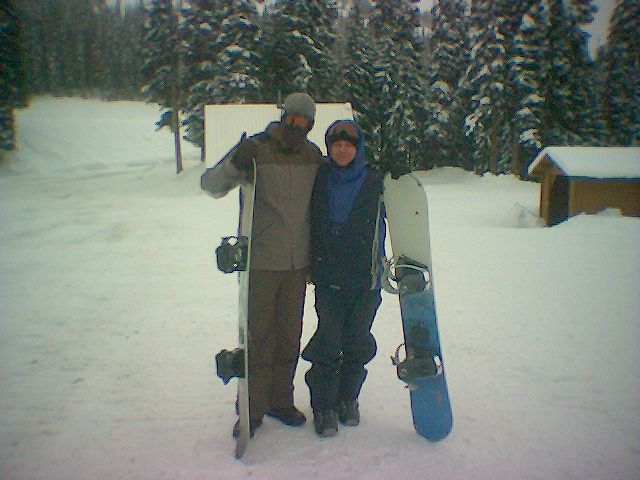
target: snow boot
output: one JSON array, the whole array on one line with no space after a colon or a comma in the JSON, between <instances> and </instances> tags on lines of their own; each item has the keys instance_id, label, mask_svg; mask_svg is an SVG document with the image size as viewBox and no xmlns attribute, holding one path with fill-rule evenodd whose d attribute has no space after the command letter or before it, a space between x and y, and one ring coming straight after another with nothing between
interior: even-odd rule
<instances>
[{"instance_id":1,"label":"snow boot","mask_svg":"<svg viewBox=\"0 0 640 480\"><path fill-rule=\"evenodd\" d=\"M289 407L279 408L273 408L267 411L266 415L270 417L274 418L289 426L299 426L303 425L306 421L305 415L294 406Z\"/></svg>"},{"instance_id":2,"label":"snow boot","mask_svg":"<svg viewBox=\"0 0 640 480\"><path fill-rule=\"evenodd\" d=\"M331 410L326 410L328 411L314 412L314 422L315 430L318 436L323 437L330 437L335 436L338 432L338 417L335 411Z\"/></svg>"},{"instance_id":3,"label":"snow boot","mask_svg":"<svg viewBox=\"0 0 640 480\"><path fill-rule=\"evenodd\" d=\"M339 402L338 407L338 415L341 423L348 426L355 426L359 425L360 421L360 415L357 400L352 400L348 401L343 401Z\"/></svg>"}]
</instances>

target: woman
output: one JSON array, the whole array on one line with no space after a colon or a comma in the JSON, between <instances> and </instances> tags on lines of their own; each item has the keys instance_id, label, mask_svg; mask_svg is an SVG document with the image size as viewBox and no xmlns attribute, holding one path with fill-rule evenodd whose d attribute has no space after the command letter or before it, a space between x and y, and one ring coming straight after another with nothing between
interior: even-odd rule
<instances>
[{"instance_id":1,"label":"woman","mask_svg":"<svg viewBox=\"0 0 640 480\"><path fill-rule=\"evenodd\" d=\"M310 390L316 434L323 437L334 436L338 430L338 420L345 425L354 426L359 424L358 398L367 373L365 366L376 354L376 343L370 331L377 310L381 302L380 287L381 264L379 260L384 254L385 224L381 200L383 175L365 167L365 149L363 133L355 121L336 121L328 129L325 138L330 161L319 168L313 190L311 204L311 278L315 285L316 309L318 320L317 330L301 355L313 365L304 377Z\"/></svg>"}]
</instances>

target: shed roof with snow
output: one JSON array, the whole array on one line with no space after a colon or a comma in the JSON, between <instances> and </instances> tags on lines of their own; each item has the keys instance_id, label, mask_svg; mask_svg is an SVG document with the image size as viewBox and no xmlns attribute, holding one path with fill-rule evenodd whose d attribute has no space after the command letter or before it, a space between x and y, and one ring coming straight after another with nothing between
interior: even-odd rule
<instances>
[{"instance_id":1,"label":"shed roof with snow","mask_svg":"<svg viewBox=\"0 0 640 480\"><path fill-rule=\"evenodd\" d=\"M221 105L205 105L205 148L207 164L212 165L219 161L239 140L242 133L246 132L247 136L262 132L270 122L280 120L282 112L275 104L225 104ZM326 156L326 148L324 139L326 130L335 120L344 119L353 119L353 111L350 103L317 103L314 126L307 137L322 150Z\"/></svg>"},{"instance_id":2,"label":"shed roof with snow","mask_svg":"<svg viewBox=\"0 0 640 480\"><path fill-rule=\"evenodd\" d=\"M566 147L547 147L540 152L529 167L529 174L533 175L547 164L551 164L561 171L565 176L603 179L608 178L640 178L640 147Z\"/></svg>"}]
</instances>

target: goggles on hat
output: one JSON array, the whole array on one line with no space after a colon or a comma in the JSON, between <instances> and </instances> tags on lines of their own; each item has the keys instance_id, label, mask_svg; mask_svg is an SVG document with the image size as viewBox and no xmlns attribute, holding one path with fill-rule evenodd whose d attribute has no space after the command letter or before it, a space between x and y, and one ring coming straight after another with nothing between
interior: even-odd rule
<instances>
[{"instance_id":1,"label":"goggles on hat","mask_svg":"<svg viewBox=\"0 0 640 480\"><path fill-rule=\"evenodd\" d=\"M350 141L355 144L357 144L359 133L357 127L353 123L345 121L339 121L333 125L330 129L328 133L329 139L342 140L346 140Z\"/></svg>"},{"instance_id":2,"label":"goggles on hat","mask_svg":"<svg viewBox=\"0 0 640 480\"><path fill-rule=\"evenodd\" d=\"M304 117L300 115L294 114L287 114L284 118L285 125L289 126L293 126L305 129L309 128L309 121Z\"/></svg>"}]
</instances>

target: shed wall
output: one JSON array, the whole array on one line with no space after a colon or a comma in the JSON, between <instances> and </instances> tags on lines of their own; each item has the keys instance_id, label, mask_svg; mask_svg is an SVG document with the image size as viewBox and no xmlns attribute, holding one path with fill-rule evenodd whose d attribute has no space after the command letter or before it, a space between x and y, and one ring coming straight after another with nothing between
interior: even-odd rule
<instances>
[{"instance_id":1,"label":"shed wall","mask_svg":"<svg viewBox=\"0 0 640 480\"><path fill-rule=\"evenodd\" d=\"M582 212L592 214L611 207L620 209L625 216L640 216L640 181L636 180L603 179L599 180L591 179L571 179L569 214L574 215Z\"/></svg>"}]
</instances>

